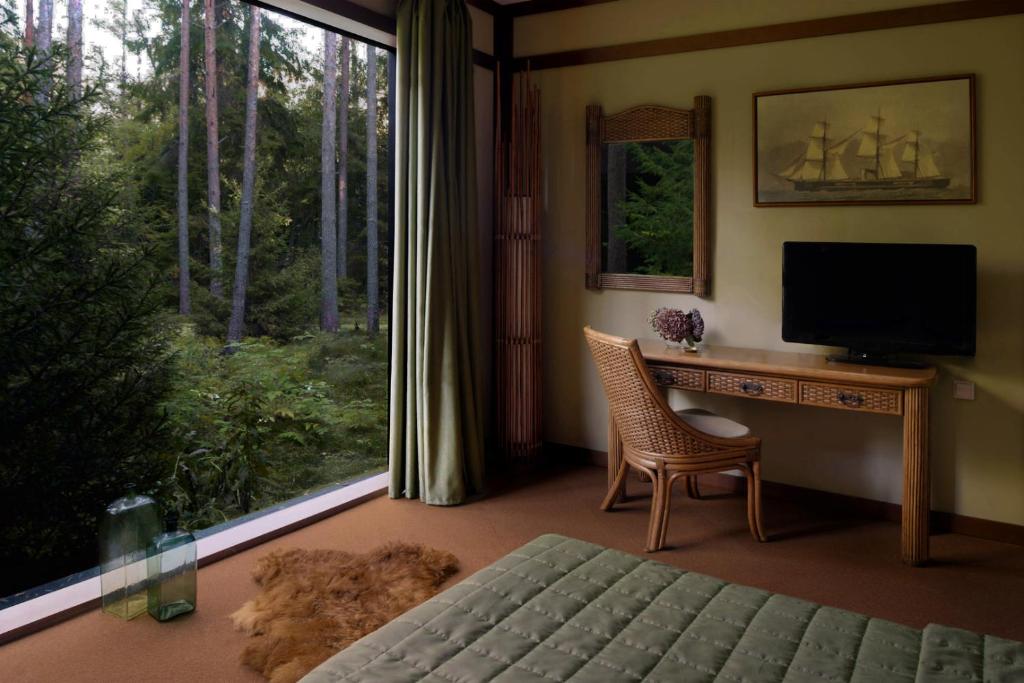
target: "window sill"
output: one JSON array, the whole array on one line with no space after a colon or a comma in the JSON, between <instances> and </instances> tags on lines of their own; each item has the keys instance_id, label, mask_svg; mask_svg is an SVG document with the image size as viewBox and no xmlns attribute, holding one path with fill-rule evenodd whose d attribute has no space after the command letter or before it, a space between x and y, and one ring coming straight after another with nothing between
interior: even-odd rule
<instances>
[{"instance_id":1,"label":"window sill","mask_svg":"<svg viewBox=\"0 0 1024 683\"><path fill-rule=\"evenodd\" d=\"M389 475L386 471L324 491L310 494L197 533L197 552L199 567L205 566L277 537L313 523L383 494L387 488ZM96 570L79 573L80 579L62 587L69 579L54 582L52 590L41 589L41 594L0 610L0 645L97 607L100 599L100 579Z\"/></svg>"}]
</instances>

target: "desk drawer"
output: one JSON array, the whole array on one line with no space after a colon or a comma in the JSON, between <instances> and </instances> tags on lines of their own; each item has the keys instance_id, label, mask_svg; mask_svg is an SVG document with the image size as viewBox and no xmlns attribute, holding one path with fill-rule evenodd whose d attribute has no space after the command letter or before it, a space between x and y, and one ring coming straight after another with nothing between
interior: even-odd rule
<instances>
[{"instance_id":1,"label":"desk drawer","mask_svg":"<svg viewBox=\"0 0 1024 683\"><path fill-rule=\"evenodd\" d=\"M897 415L902 414L902 392L897 390L838 385L823 383L800 381L800 403L841 409Z\"/></svg>"},{"instance_id":2,"label":"desk drawer","mask_svg":"<svg viewBox=\"0 0 1024 683\"><path fill-rule=\"evenodd\" d=\"M707 391L713 393L736 395L759 399L793 403L797 403L797 381L783 378L729 373L710 371L707 377Z\"/></svg>"},{"instance_id":3,"label":"desk drawer","mask_svg":"<svg viewBox=\"0 0 1024 683\"><path fill-rule=\"evenodd\" d=\"M705 371L697 369L673 366L648 364L649 370L656 384L666 387L695 391L705 391Z\"/></svg>"}]
</instances>

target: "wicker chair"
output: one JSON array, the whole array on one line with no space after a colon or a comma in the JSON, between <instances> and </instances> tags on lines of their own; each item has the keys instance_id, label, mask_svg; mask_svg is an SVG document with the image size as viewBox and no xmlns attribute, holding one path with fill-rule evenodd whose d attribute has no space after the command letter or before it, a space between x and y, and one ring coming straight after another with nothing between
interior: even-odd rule
<instances>
[{"instance_id":1,"label":"wicker chair","mask_svg":"<svg viewBox=\"0 0 1024 683\"><path fill-rule=\"evenodd\" d=\"M646 548L648 552L660 550L665 544L672 486L679 477L691 478L699 474L741 469L747 478L748 523L755 540L766 541L761 521L760 438L748 436L749 430L737 423L704 411L673 411L651 378L637 342L601 333L586 327L584 333L598 369L610 406L610 412L621 436L623 458L601 507L607 512L621 496L629 467L647 474L653 483L653 499Z\"/></svg>"}]
</instances>

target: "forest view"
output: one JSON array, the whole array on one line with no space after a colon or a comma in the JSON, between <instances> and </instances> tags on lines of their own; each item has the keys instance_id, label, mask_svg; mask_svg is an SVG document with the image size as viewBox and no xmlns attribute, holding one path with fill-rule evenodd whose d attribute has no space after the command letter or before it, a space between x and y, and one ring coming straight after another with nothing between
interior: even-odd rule
<instances>
[{"instance_id":1,"label":"forest view","mask_svg":"<svg viewBox=\"0 0 1024 683\"><path fill-rule=\"evenodd\" d=\"M179 512L184 527L200 529L386 466L388 353L387 334L394 54L236 0L0 0L0 434L0 598L96 565L97 522L106 505L132 488Z\"/></svg>"},{"instance_id":2,"label":"forest view","mask_svg":"<svg viewBox=\"0 0 1024 683\"><path fill-rule=\"evenodd\" d=\"M691 276L693 271L693 217L694 161L692 140L667 140L648 142L609 143L604 146L603 162L602 265L604 272L652 275Z\"/></svg>"}]
</instances>

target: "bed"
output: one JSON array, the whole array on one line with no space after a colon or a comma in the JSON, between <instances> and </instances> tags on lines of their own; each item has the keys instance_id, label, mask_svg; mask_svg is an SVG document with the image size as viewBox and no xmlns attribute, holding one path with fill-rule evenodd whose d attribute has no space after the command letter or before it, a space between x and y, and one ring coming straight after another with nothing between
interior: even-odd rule
<instances>
[{"instance_id":1,"label":"bed","mask_svg":"<svg viewBox=\"0 0 1024 683\"><path fill-rule=\"evenodd\" d=\"M1024 682L1024 644L935 624L921 630L713 578L564 536L543 535L358 641L319 666L303 680L307 683L426 681L432 683L476 683L480 681L635 681L814 682Z\"/></svg>"}]
</instances>

